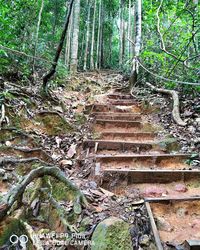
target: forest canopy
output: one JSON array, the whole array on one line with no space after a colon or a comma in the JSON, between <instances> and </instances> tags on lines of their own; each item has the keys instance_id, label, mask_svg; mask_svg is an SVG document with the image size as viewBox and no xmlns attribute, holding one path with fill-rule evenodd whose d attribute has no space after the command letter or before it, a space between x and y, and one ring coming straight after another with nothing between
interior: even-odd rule
<instances>
[{"instance_id":1,"label":"forest canopy","mask_svg":"<svg viewBox=\"0 0 200 250\"><path fill-rule=\"evenodd\" d=\"M79 0L74 0L73 7L64 44L58 64L57 73L61 77L77 70L89 70L105 68L119 69L126 72L130 72L135 54L136 10L138 1L128 0L89 0L85 1ZM175 80L194 83L199 81L200 71L200 62L199 58L200 54L199 43L200 38L199 25L200 20L199 11L200 7L197 0L175 0L148 1L144 0L142 3L142 35L140 53L140 62L152 73L159 73L159 75L173 80L165 83L167 87L172 88L176 86ZM25 0L7 1L1 0L0 11L0 47L0 69L2 73L6 73L17 72L25 77L29 77L34 74L41 77L50 67L53 60L56 48L63 30L63 27L69 6L69 1L59 0L47 1L49 0ZM148 79L161 83L162 79L158 78L141 68L143 73L140 76L140 80Z\"/></svg>"}]
</instances>

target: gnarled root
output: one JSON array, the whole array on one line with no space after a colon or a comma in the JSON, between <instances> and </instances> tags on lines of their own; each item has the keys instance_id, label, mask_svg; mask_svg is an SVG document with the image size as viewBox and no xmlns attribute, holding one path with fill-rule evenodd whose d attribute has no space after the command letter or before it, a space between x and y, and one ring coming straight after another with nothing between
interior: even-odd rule
<instances>
[{"instance_id":1,"label":"gnarled root","mask_svg":"<svg viewBox=\"0 0 200 250\"><path fill-rule=\"evenodd\" d=\"M171 96L173 100L173 105L172 116L174 120L178 125L182 126L186 126L188 124L182 120L180 116L180 107L178 93L176 91L172 90L168 90L160 88L158 88L147 82L146 85L150 87L153 90L159 93L161 93L171 95Z\"/></svg>"},{"instance_id":2,"label":"gnarled root","mask_svg":"<svg viewBox=\"0 0 200 250\"><path fill-rule=\"evenodd\" d=\"M12 188L2 200L0 204L0 221L5 217L15 202L22 198L24 192L26 188L34 179L42 177L46 175L47 175L51 176L60 181L64 183L70 190L74 191L75 194L77 198L80 202L81 204L87 206L87 201L85 197L82 193L71 181L67 179L60 169L57 167L52 167L44 166L33 170L27 175L23 178L21 182L19 182L16 186Z\"/></svg>"}]
</instances>

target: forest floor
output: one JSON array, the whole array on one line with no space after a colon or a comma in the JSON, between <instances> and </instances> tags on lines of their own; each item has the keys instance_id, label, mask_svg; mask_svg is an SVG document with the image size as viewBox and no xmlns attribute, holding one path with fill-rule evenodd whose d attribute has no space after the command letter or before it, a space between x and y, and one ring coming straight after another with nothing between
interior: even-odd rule
<instances>
[{"instance_id":1,"label":"forest floor","mask_svg":"<svg viewBox=\"0 0 200 250\"><path fill-rule=\"evenodd\" d=\"M70 180L80 188L89 202L89 206L81 208L73 205L74 194L64 185L50 177L46 180L38 179L27 186L22 203L15 211L11 211L10 217L2 221L0 225L0 246L4 244L4 250L9 244L8 239L11 232L18 230L18 224L12 221L25 216L28 225L39 235L52 231L61 232L65 230L84 233L89 240L98 223L108 217L113 216L119 217L131 224L131 232L134 249L155 249L155 244L145 204L143 198L161 198L199 195L199 187L197 179L191 183L190 177L186 182L177 177L169 185L163 184L153 185L144 181L146 175L139 176L140 182L128 184L127 180L133 177L127 175L127 170L133 169L138 170L191 170L195 169L196 173L200 165L199 148L200 137L199 114L200 104L199 97L187 98L181 93L181 112L188 125L184 127L177 126L171 119L171 100L158 94L153 94L147 88L134 88L133 97L129 95L126 82L120 73L112 71L103 71L99 73L81 73L76 76L66 79L66 86L57 87L52 93L60 102L56 103L42 99L38 94L38 86L32 87L21 87L11 79L5 79L2 100L2 114L0 136L1 149L0 156L0 201L12 187L21 182L23 176L42 166L58 166L66 176ZM177 204L171 204L171 217L163 219L167 205L152 206L152 210L159 223L166 228L160 234L162 240L169 243L166 249L172 249L181 244L183 239L189 232L194 235L199 226L200 215L195 209L198 205L198 201L192 201L194 211L188 213L191 209L187 202L175 208ZM188 222L193 220L191 227L186 230L184 236L174 225L182 225L183 217L186 213ZM43 187L47 188L54 200L40 192ZM108 109L109 105L119 106L117 110ZM103 169L110 169L106 174L97 173ZM51 244L53 237L49 239L44 239L46 244ZM185 154L190 154L189 161L185 162ZM172 237L175 233L179 234L176 242ZM128 96L128 100L121 99L120 95ZM83 247L72 247L68 249L83 249ZM173 211L178 211L179 217L175 216ZM59 210L65 214L65 221L63 218ZM109 140L114 141L109 149ZM110 174L114 169L120 172ZM133 153L139 157L134 160ZM124 166L126 174L121 173ZM121 143L125 139L128 145ZM130 124L124 128L125 122ZM164 156L172 152L172 156ZM145 234L148 240L143 239ZM109 93L111 98L107 98Z\"/></svg>"}]
</instances>

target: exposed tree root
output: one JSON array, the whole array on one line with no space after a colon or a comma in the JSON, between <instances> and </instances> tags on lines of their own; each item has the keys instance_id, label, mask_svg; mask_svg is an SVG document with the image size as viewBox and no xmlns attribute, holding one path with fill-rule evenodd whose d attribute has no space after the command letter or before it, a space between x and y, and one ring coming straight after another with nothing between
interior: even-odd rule
<instances>
[{"instance_id":1,"label":"exposed tree root","mask_svg":"<svg viewBox=\"0 0 200 250\"><path fill-rule=\"evenodd\" d=\"M186 126L188 124L182 120L180 116L180 107L178 93L176 91L172 90L168 90L160 88L157 88L151 84L147 82L146 85L150 87L153 90L159 93L161 93L171 95L171 96L173 100L173 106L172 115L174 120L178 125L182 126Z\"/></svg>"},{"instance_id":2,"label":"exposed tree root","mask_svg":"<svg viewBox=\"0 0 200 250\"><path fill-rule=\"evenodd\" d=\"M64 183L70 190L74 191L77 200L79 200L81 204L86 205L87 205L87 201L85 197L82 193L71 181L67 179L60 169L57 167L50 167L44 166L33 170L20 181L16 186L12 188L2 200L0 204L0 221L4 218L12 207L14 203L23 197L23 194L26 188L33 180L44 176L47 175L51 176Z\"/></svg>"},{"instance_id":3,"label":"exposed tree root","mask_svg":"<svg viewBox=\"0 0 200 250\"><path fill-rule=\"evenodd\" d=\"M23 156L29 158L30 154L32 157L30 158L36 158L41 159L48 162L52 162L53 161L50 155L49 155L41 148L27 148L12 146L8 147L6 147L7 150L11 149L12 150L15 152L16 151L21 152Z\"/></svg>"},{"instance_id":4,"label":"exposed tree root","mask_svg":"<svg viewBox=\"0 0 200 250\"><path fill-rule=\"evenodd\" d=\"M7 157L0 157L0 166L6 164L12 164L27 163L32 162L34 161L39 162L43 164L47 164L47 163L36 157L26 158L19 158L9 157L5 156Z\"/></svg>"},{"instance_id":5,"label":"exposed tree root","mask_svg":"<svg viewBox=\"0 0 200 250\"><path fill-rule=\"evenodd\" d=\"M74 226L69 224L66 219L65 211L62 207L52 196L52 195L46 192L45 193L47 196L53 208L55 208L59 216L60 220L65 228L66 232L68 230L70 230L70 232L77 232L77 230Z\"/></svg>"},{"instance_id":6,"label":"exposed tree root","mask_svg":"<svg viewBox=\"0 0 200 250\"><path fill-rule=\"evenodd\" d=\"M8 124L9 124L9 120L7 116L5 114L5 106L3 103L1 106L1 110L0 125L0 129L1 127L4 122Z\"/></svg>"},{"instance_id":7,"label":"exposed tree root","mask_svg":"<svg viewBox=\"0 0 200 250\"><path fill-rule=\"evenodd\" d=\"M44 249L42 245L42 243L39 238L35 233L33 229L27 222L21 221L21 224L22 222L28 235L31 240L32 243L34 247L34 249L38 250L42 250Z\"/></svg>"}]
</instances>

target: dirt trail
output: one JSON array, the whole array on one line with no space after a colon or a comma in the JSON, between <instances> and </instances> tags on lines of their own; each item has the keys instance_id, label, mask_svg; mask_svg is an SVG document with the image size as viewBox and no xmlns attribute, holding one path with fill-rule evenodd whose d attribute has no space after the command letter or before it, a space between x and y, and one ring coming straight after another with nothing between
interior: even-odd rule
<instances>
[{"instance_id":1,"label":"dirt trail","mask_svg":"<svg viewBox=\"0 0 200 250\"><path fill-rule=\"evenodd\" d=\"M200 190L200 170L190 167L190 155L181 153L174 148L174 141L165 136L161 127L156 124L149 123L146 118L146 114L140 104L130 95L115 91L99 100L91 105L87 106L87 109L94 118L94 122L92 126L93 138L84 142L84 148L87 149L87 158L95 158L95 178L101 178L102 187L118 195L125 195L134 199L138 197L142 198L147 202L151 202L155 201L159 203L150 203L152 208L154 220L156 221L159 234L159 240L161 239L165 249L175 249L173 246L181 245L185 240L200 240L199 232L200 220L200 212L199 201L191 201L191 205L186 208L183 200L199 198ZM192 222L184 226L184 230L180 229L176 225L182 225L185 220ZM168 202L167 206L160 201L164 198ZM163 248L157 244L158 250ZM174 207L178 207L178 211ZM169 201L174 199L174 202Z\"/></svg>"}]
</instances>

